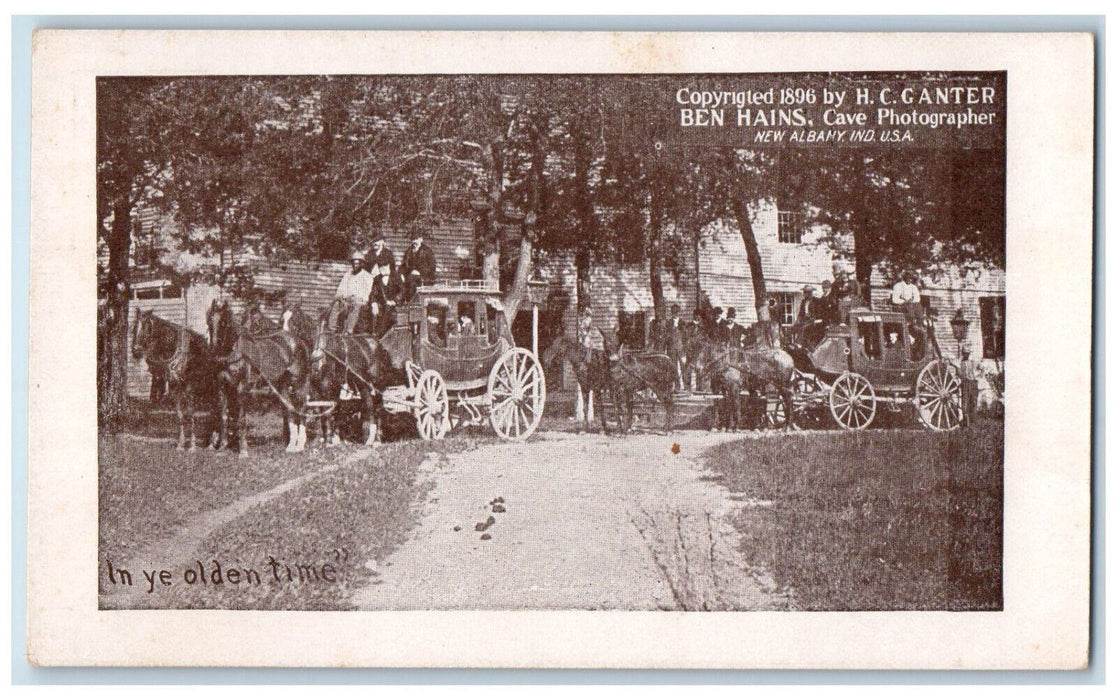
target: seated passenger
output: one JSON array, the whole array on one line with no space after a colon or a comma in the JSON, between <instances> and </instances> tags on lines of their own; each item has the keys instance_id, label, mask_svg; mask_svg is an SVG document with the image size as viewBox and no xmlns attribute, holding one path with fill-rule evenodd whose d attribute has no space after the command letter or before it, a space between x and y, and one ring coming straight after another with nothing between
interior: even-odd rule
<instances>
[{"instance_id":1,"label":"seated passenger","mask_svg":"<svg viewBox=\"0 0 1117 700\"><path fill-rule=\"evenodd\" d=\"M342 277L335 294L335 302L331 306L328 322L330 329L352 334L359 319L360 311L369 301L372 292L373 280L372 275L364 269L365 257L361 251L353 251L350 256L351 270Z\"/></svg>"}]
</instances>

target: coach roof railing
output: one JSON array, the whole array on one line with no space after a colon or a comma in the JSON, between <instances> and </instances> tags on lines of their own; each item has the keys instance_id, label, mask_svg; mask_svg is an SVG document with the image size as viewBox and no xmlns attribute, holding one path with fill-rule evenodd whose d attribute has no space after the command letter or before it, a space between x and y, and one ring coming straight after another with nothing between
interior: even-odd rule
<instances>
[{"instance_id":1,"label":"coach roof railing","mask_svg":"<svg viewBox=\"0 0 1117 700\"><path fill-rule=\"evenodd\" d=\"M418 288L418 293L433 293L472 292L482 292L498 294L501 292L498 287L490 285L484 280L463 280L456 282L441 282L431 285L425 285Z\"/></svg>"}]
</instances>

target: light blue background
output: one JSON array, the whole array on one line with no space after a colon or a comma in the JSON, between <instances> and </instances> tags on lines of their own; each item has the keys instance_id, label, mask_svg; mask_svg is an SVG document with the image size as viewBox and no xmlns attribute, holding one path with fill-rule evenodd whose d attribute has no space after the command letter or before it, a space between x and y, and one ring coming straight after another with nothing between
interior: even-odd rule
<instances>
[{"instance_id":1,"label":"light blue background","mask_svg":"<svg viewBox=\"0 0 1117 700\"><path fill-rule=\"evenodd\" d=\"M1104 251L1104 109L1105 23L1103 17L1038 16L1018 17L986 16L819 16L815 17L681 16L579 16L557 17L527 16L458 17L264 16L13 16L12 21L12 390L12 683L17 684L113 684L190 683L215 684L297 683L564 684L709 684L720 683L815 684L881 684L904 683L945 684L1100 684L1105 682L1104 399ZM1084 672L639 671L324 669L139 669L33 668L26 663L26 535L28 300L29 278L31 31L38 28L99 29L438 29L714 31L984 31L996 32L1071 31L1095 33L1096 45L1095 278L1093 551L1091 668Z\"/></svg>"}]
</instances>

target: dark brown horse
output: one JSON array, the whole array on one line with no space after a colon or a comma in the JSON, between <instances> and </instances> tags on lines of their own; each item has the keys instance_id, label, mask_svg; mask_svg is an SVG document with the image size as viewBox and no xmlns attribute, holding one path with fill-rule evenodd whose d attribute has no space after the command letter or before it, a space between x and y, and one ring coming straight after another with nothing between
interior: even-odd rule
<instances>
[{"instance_id":1,"label":"dark brown horse","mask_svg":"<svg viewBox=\"0 0 1117 700\"><path fill-rule=\"evenodd\" d=\"M174 402L179 424L178 449L195 449L197 445L195 415L199 399L210 399L202 403L212 405L216 377L218 368L202 334L156 316L149 310L139 312L131 334L131 346L133 357L146 360L150 368L159 368L158 376L166 377L169 392ZM189 443L187 439L187 422L189 426ZM153 372L153 382L157 375Z\"/></svg>"},{"instance_id":2,"label":"dark brown horse","mask_svg":"<svg viewBox=\"0 0 1117 700\"><path fill-rule=\"evenodd\" d=\"M623 431L631 430L633 419L633 402L635 393L649 389L655 397L665 407L665 418L664 431L671 433L675 409L674 394L677 378L677 365L667 355L659 353L631 353L621 347L610 353L610 366L615 394L615 404L619 413Z\"/></svg>"},{"instance_id":3,"label":"dark brown horse","mask_svg":"<svg viewBox=\"0 0 1117 700\"><path fill-rule=\"evenodd\" d=\"M291 334L280 329L250 331L243 323L252 319L251 312L238 324L227 303L219 299L212 303L207 313L210 346L220 367L218 374L219 406L218 434L214 442L215 449L228 443L228 419L231 413L235 422L239 454L247 455L247 427L245 419L246 399L258 383L262 383L283 406L288 427L288 453L304 450L306 440L305 411L310 373L309 357L305 346Z\"/></svg>"},{"instance_id":4,"label":"dark brown horse","mask_svg":"<svg viewBox=\"0 0 1117 700\"><path fill-rule=\"evenodd\" d=\"M383 389L391 383L406 380L398 376L389 354L376 337L368 334L352 335L329 331L325 313L316 324L311 354L315 389L326 400L338 401L345 386L360 397L363 444L371 446L381 441L380 419ZM299 308L284 313L284 324L302 337L310 327L309 318ZM324 423L324 441L335 444L339 441L334 422L328 415Z\"/></svg>"},{"instance_id":5,"label":"dark brown horse","mask_svg":"<svg viewBox=\"0 0 1117 700\"><path fill-rule=\"evenodd\" d=\"M608 430L603 402L603 397L606 392L613 393L613 378L607 353L601 350L588 349L579 344L575 339L560 335L543 353L542 360L545 367L551 367L557 359L569 362L574 372L585 405L590 407L591 393L596 394L601 405L597 413L602 433L607 434ZM583 419L583 428L589 429L589 413L588 408Z\"/></svg>"},{"instance_id":6,"label":"dark brown horse","mask_svg":"<svg viewBox=\"0 0 1117 700\"><path fill-rule=\"evenodd\" d=\"M778 393L783 404L785 420L782 426L789 430L794 425L792 396L796 379L795 365L792 357L783 349L767 347L761 344L749 349L743 349L708 343L700 354L705 364L714 364L723 363L740 371L744 385L753 393L763 396L770 389Z\"/></svg>"},{"instance_id":7,"label":"dark brown horse","mask_svg":"<svg viewBox=\"0 0 1117 700\"><path fill-rule=\"evenodd\" d=\"M741 426L741 396L744 386L744 379L741 370L728 363L728 349L710 342L701 342L693 352L692 361L698 383L709 383L711 391L720 397L715 401L715 420L713 428L732 431L738 430Z\"/></svg>"}]
</instances>

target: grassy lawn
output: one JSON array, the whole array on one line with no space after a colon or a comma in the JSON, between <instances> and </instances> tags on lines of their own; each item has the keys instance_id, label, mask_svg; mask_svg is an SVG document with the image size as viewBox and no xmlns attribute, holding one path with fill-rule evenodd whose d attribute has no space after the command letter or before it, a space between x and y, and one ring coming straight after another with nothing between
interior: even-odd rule
<instances>
[{"instance_id":1,"label":"grassy lawn","mask_svg":"<svg viewBox=\"0 0 1117 700\"><path fill-rule=\"evenodd\" d=\"M124 561L137 549L157 541L177 530L189 516L228 505L240 497L265 490L282 482L325 465L330 457L321 451L311 450L295 457L285 455L279 443L253 446L249 457L239 458L233 452L202 449L191 452L176 451L173 441L140 441L122 436L102 436L99 442L99 537L101 557Z\"/></svg>"},{"instance_id":2,"label":"grassy lawn","mask_svg":"<svg viewBox=\"0 0 1117 700\"><path fill-rule=\"evenodd\" d=\"M255 569L261 575L262 585L178 586L173 589L169 608L191 608L323 610L348 609L349 594L372 579L370 563L382 561L401 544L420 516L416 505L422 502L427 485L417 478L418 468L424 459L469 449L477 443L477 437L453 435L439 442L406 441L379 446L371 456L325 474L262 505L211 533L199 548L198 557L209 570L216 559L225 568ZM360 448L346 447L330 451L334 460L342 460ZM269 566L270 557L279 565L274 569ZM285 567L290 566L290 581Z\"/></svg>"},{"instance_id":3,"label":"grassy lawn","mask_svg":"<svg viewBox=\"0 0 1117 700\"><path fill-rule=\"evenodd\" d=\"M156 607L264 609L344 609L351 590L370 579L369 560L381 560L401 543L418 518L414 506L422 501L425 485L416 478L419 465L429 456L465 450L482 441L492 440L491 432L463 427L444 440L432 443L413 439L394 440L377 447L369 457L353 459L347 466L326 472L246 512L243 516L214 528L191 558L203 562L209 579L215 558L224 568L255 569L261 576L263 585L182 585L181 570L174 571L176 584ZM250 455L243 458L228 450L177 451L174 447L177 428L171 413L141 409L120 434L103 434L99 441L99 557L127 563L131 555L178 533L190 517L214 510L328 466L343 464L362 449L352 445L326 449L313 445L298 455L286 455L279 433L281 425L278 413L250 414ZM298 564L333 567L324 580L298 582ZM275 582L267 557L291 566L293 581L286 581L286 568L277 569L284 581ZM181 558L183 553L168 553L168 557Z\"/></svg>"},{"instance_id":4,"label":"grassy lawn","mask_svg":"<svg viewBox=\"0 0 1117 700\"><path fill-rule=\"evenodd\" d=\"M784 436L762 440L745 440L712 448L705 457L717 480L744 498L735 523L742 536L742 550L749 561L767 569L780 587L789 592L795 610L993 610L1002 609L1003 427L990 421L944 435L917 431L882 431Z\"/></svg>"}]
</instances>

